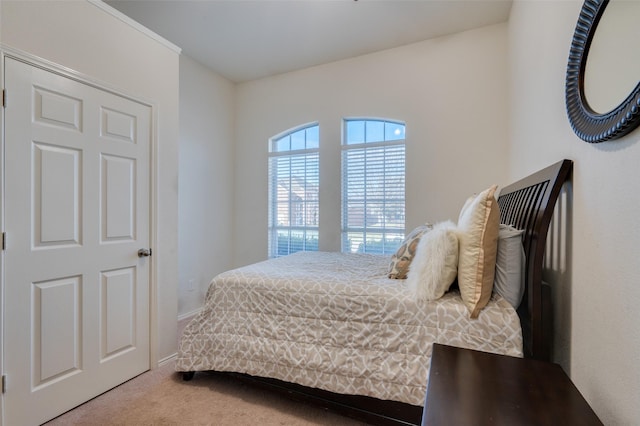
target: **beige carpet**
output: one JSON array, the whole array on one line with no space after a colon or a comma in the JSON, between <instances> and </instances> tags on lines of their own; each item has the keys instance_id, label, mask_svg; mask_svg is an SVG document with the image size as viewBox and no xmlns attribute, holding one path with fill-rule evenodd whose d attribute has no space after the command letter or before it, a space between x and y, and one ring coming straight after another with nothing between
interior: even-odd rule
<instances>
[{"instance_id":1,"label":"beige carpet","mask_svg":"<svg viewBox=\"0 0 640 426\"><path fill-rule=\"evenodd\" d=\"M158 426L181 425L354 425L363 425L363 423L329 412L312 405L290 400L283 396L238 381L232 378L211 373L197 373L191 382L183 382L180 376L173 372L173 362L158 369L146 373L110 391L51 421L46 424L50 426L65 425L149 425Z\"/></svg>"},{"instance_id":2,"label":"beige carpet","mask_svg":"<svg viewBox=\"0 0 640 426\"><path fill-rule=\"evenodd\" d=\"M49 426L74 425L130 425L157 426L190 425L302 425L331 425L360 426L364 424L306 403L292 401L283 396L223 375L212 373L196 373L192 381L184 382L179 374L174 371L174 362L169 362L161 367L143 374L45 424ZM181 322L179 330L186 324Z\"/></svg>"}]
</instances>

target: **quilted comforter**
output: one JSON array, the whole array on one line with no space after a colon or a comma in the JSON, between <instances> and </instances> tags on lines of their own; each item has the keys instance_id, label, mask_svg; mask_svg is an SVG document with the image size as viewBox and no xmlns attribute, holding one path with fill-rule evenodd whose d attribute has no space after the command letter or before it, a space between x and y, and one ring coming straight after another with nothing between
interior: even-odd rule
<instances>
[{"instance_id":1,"label":"quilted comforter","mask_svg":"<svg viewBox=\"0 0 640 426\"><path fill-rule=\"evenodd\" d=\"M471 319L457 291L451 291L435 302L417 302L403 280L387 279L388 256L318 252L301 252L295 254L250 265L222 273L213 279L207 292L205 306L186 327L181 338L176 364L176 371L231 371L272 378L344 394L356 394L420 405L424 402L432 346L433 342L522 357L522 338L519 318L509 303L496 294L476 319Z\"/></svg>"}]
</instances>

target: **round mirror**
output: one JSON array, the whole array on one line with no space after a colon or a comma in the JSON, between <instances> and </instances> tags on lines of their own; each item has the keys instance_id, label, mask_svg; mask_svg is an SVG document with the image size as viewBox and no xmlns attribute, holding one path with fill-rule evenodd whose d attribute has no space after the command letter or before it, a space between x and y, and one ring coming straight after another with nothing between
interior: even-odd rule
<instances>
[{"instance_id":1,"label":"round mirror","mask_svg":"<svg viewBox=\"0 0 640 426\"><path fill-rule=\"evenodd\" d=\"M590 46L585 69L584 83L585 99L589 106L598 113L605 113L616 108L620 101L630 93L638 83L640 72L640 55L634 54L640 50L640 26L636 25L640 14L640 1L618 0L610 0L598 24L597 33L593 38Z\"/></svg>"},{"instance_id":2,"label":"round mirror","mask_svg":"<svg viewBox=\"0 0 640 426\"><path fill-rule=\"evenodd\" d=\"M591 143L601 142L622 137L640 125L640 61L633 58L637 48L633 46L638 41L638 28L633 19L639 16L640 4L634 1L585 0L577 23L572 42L567 69L565 98L569 120L574 131L581 139ZM598 37L593 37L598 26ZM608 5L607 14L603 13Z\"/></svg>"}]
</instances>

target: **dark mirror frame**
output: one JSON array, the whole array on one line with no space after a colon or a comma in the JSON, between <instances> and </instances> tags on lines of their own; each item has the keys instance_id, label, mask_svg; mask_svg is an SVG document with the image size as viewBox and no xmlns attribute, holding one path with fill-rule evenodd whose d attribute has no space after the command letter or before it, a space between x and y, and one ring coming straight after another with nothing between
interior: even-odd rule
<instances>
[{"instance_id":1,"label":"dark mirror frame","mask_svg":"<svg viewBox=\"0 0 640 426\"><path fill-rule=\"evenodd\" d=\"M581 10L572 41L569 55L566 78L565 97L567 112L571 126L578 137L589 143L597 143L619 138L627 134L640 125L640 81L627 97L615 108L609 112L602 114L595 111L590 107L585 97L584 88L584 76L588 52L597 26L609 0L585 0Z\"/></svg>"}]
</instances>

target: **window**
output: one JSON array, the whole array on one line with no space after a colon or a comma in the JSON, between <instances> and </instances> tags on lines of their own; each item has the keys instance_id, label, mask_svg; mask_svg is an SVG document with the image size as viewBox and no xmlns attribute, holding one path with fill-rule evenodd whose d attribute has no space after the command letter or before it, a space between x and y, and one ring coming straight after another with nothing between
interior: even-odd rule
<instances>
[{"instance_id":1,"label":"window","mask_svg":"<svg viewBox=\"0 0 640 426\"><path fill-rule=\"evenodd\" d=\"M361 119L351 119L344 122L344 133L342 149L342 252L352 252L389 254L395 252L404 238L405 224L405 127L403 123L383 120Z\"/></svg>"},{"instance_id":2,"label":"window","mask_svg":"<svg viewBox=\"0 0 640 426\"><path fill-rule=\"evenodd\" d=\"M269 142L269 209L268 242L270 257L284 256L299 251L318 251L319 191L319 128L316 123L273 138Z\"/></svg>"}]
</instances>

